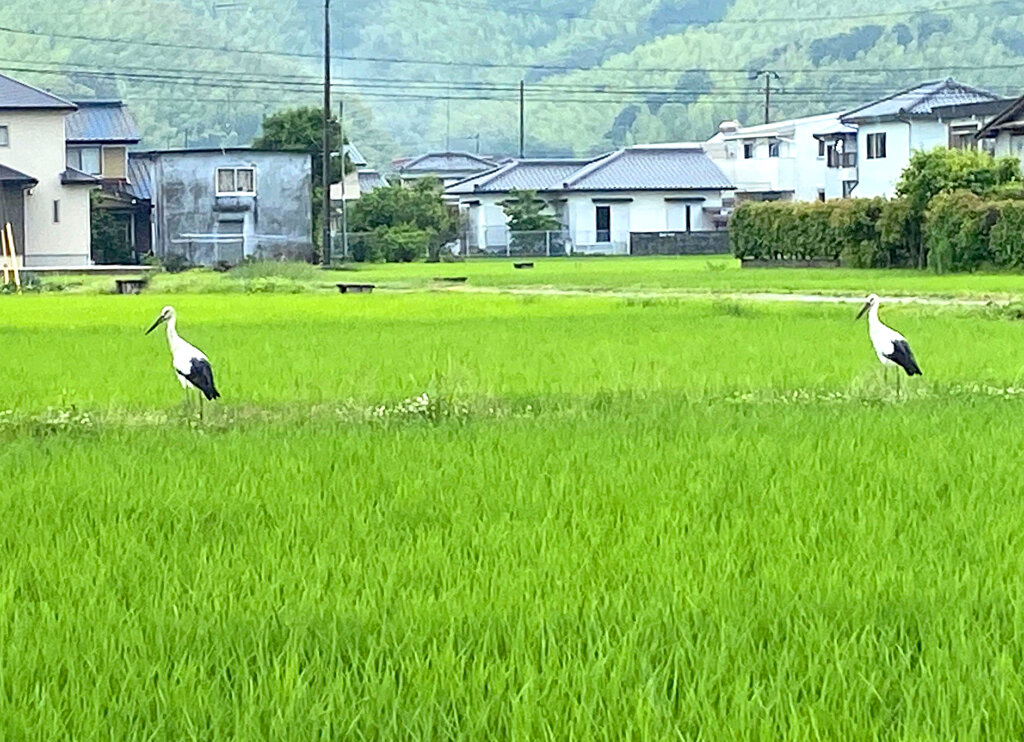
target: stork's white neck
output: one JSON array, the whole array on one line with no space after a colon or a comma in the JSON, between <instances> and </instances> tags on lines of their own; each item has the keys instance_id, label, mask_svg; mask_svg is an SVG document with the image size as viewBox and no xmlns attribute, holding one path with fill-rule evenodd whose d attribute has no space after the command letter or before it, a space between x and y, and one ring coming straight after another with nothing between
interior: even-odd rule
<instances>
[{"instance_id":1,"label":"stork's white neck","mask_svg":"<svg viewBox=\"0 0 1024 742\"><path fill-rule=\"evenodd\" d=\"M880 324L880 321L878 315L878 303L876 302L871 305L869 309L868 319L871 326L876 326Z\"/></svg>"},{"instance_id":2,"label":"stork's white neck","mask_svg":"<svg viewBox=\"0 0 1024 742\"><path fill-rule=\"evenodd\" d=\"M172 352L183 342L176 330L176 317L172 315L166 323L167 327L167 334L168 342L171 348Z\"/></svg>"}]
</instances>

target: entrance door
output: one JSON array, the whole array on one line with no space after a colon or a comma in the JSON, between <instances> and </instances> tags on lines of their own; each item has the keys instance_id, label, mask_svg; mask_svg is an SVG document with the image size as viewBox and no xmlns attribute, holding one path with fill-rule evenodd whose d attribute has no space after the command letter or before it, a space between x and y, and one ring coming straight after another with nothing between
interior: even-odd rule
<instances>
[{"instance_id":1,"label":"entrance door","mask_svg":"<svg viewBox=\"0 0 1024 742\"><path fill-rule=\"evenodd\" d=\"M596 243L607 243L611 241L611 207L607 205L598 205L595 212L596 230Z\"/></svg>"}]
</instances>

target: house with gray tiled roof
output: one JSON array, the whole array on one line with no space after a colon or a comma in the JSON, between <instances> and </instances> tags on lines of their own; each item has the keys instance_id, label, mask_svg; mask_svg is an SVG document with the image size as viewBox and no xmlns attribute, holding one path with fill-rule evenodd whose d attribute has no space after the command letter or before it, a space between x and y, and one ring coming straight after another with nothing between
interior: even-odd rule
<instances>
[{"instance_id":1,"label":"house with gray tiled roof","mask_svg":"<svg viewBox=\"0 0 1024 742\"><path fill-rule=\"evenodd\" d=\"M400 159L392 163L395 173L403 184L426 178L436 178L444 187L463 179L492 169L498 164L495 160L479 155L463 152L434 152L407 159Z\"/></svg>"},{"instance_id":2,"label":"house with gray tiled roof","mask_svg":"<svg viewBox=\"0 0 1024 742\"><path fill-rule=\"evenodd\" d=\"M65 120L77 110L77 106L68 100L0 74L0 226L11 224L16 248L26 267L78 267L90 264L90 190L99 187L100 180L67 164L65 147Z\"/></svg>"},{"instance_id":3,"label":"house with gray tiled roof","mask_svg":"<svg viewBox=\"0 0 1024 742\"><path fill-rule=\"evenodd\" d=\"M728 178L697 144L668 144L631 147L592 159L537 159L513 160L447 187L446 195L457 200L468 224L468 251L498 252L508 251L511 237L502 204L513 190L532 190L549 205L551 214L559 221L567 248L576 253L628 254L635 251L635 243L652 235L716 231L722 224L716 218L721 212L723 195L734 187Z\"/></svg>"},{"instance_id":4,"label":"house with gray tiled roof","mask_svg":"<svg viewBox=\"0 0 1024 742\"><path fill-rule=\"evenodd\" d=\"M950 107L995 101L1001 98L993 93L966 85L950 79L928 82L899 92L844 113L841 118L842 123L856 128L856 161L851 173L850 194L858 197L893 196L896 185L913 152L950 146L950 131L948 123L941 115L943 110Z\"/></svg>"}]
</instances>

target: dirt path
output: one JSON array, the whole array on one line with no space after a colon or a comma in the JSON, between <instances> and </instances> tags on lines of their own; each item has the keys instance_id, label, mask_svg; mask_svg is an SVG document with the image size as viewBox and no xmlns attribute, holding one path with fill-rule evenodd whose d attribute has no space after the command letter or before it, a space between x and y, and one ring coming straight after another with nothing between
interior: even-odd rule
<instances>
[{"instance_id":1,"label":"dirt path","mask_svg":"<svg viewBox=\"0 0 1024 742\"><path fill-rule=\"evenodd\" d=\"M819 294L756 292L724 292L662 289L638 290L603 289L562 289L550 287L509 287L451 286L434 290L464 293L526 295L531 296L563 296L627 298L667 298L689 300L723 299L730 300L799 303L854 304L863 303L865 297ZM941 306L962 306L977 307L997 303L991 300L920 296L880 296L881 302L893 304L921 304Z\"/></svg>"}]
</instances>

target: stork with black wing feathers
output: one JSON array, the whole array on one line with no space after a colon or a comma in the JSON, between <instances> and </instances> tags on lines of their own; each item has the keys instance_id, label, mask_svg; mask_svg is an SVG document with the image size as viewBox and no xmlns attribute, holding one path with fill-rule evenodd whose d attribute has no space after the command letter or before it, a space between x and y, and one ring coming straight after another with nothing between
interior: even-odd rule
<instances>
[{"instance_id":1,"label":"stork with black wing feathers","mask_svg":"<svg viewBox=\"0 0 1024 742\"><path fill-rule=\"evenodd\" d=\"M922 375L922 372L915 359L908 342L903 335L882 323L878 317L879 297L872 293L867 299L857 316L857 320L867 311L868 315L869 336L877 356L883 367L890 367L894 366L900 368L909 376ZM897 371L897 396L900 391L899 375Z\"/></svg>"},{"instance_id":2,"label":"stork with black wing feathers","mask_svg":"<svg viewBox=\"0 0 1024 742\"><path fill-rule=\"evenodd\" d=\"M176 313L173 307L165 306L160 315L146 333L150 333L163 323L167 323L167 337L172 356L172 364L178 379L186 393L191 389L198 390L200 394L200 417L202 417L202 406L203 398L213 401L221 396L215 387L212 369L206 355L180 337L176 329Z\"/></svg>"}]
</instances>

